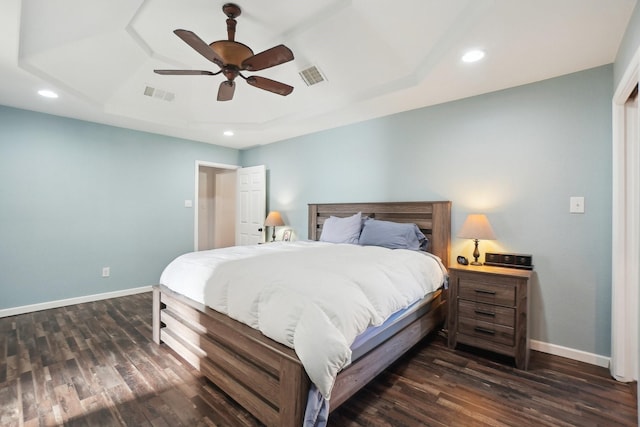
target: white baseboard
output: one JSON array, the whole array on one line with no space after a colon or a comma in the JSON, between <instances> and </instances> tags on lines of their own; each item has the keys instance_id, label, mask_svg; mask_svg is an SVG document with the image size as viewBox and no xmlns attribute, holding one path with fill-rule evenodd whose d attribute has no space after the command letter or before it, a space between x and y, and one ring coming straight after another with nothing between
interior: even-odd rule
<instances>
[{"instance_id":1,"label":"white baseboard","mask_svg":"<svg viewBox=\"0 0 640 427\"><path fill-rule=\"evenodd\" d=\"M106 299L120 297L152 291L152 286L145 286L143 287L133 288L124 290L104 293L53 301L5 309L0 309L0 318L33 312L48 309L89 302L92 302Z\"/></svg>"},{"instance_id":2,"label":"white baseboard","mask_svg":"<svg viewBox=\"0 0 640 427\"><path fill-rule=\"evenodd\" d=\"M534 340L530 340L530 348L534 350L571 359L606 368L609 368L610 362L610 357L590 353L583 351L548 343Z\"/></svg>"}]
</instances>

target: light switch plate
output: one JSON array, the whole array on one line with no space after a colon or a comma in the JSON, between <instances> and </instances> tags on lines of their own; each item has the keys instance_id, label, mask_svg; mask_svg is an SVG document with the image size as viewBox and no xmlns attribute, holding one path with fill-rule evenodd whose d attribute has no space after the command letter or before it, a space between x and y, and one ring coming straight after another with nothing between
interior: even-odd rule
<instances>
[{"instance_id":1,"label":"light switch plate","mask_svg":"<svg viewBox=\"0 0 640 427\"><path fill-rule=\"evenodd\" d=\"M187 208L191 208L193 207L193 203L192 200L185 200L184 203L184 207Z\"/></svg>"},{"instance_id":2,"label":"light switch plate","mask_svg":"<svg viewBox=\"0 0 640 427\"><path fill-rule=\"evenodd\" d=\"M584 197L580 196L573 196L571 197L570 198L570 213L584 213L585 211Z\"/></svg>"}]
</instances>

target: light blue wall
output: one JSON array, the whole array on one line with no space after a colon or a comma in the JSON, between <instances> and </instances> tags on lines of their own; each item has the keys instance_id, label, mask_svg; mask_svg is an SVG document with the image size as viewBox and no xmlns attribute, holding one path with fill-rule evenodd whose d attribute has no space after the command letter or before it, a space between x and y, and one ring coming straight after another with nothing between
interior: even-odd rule
<instances>
[{"instance_id":1,"label":"light blue wall","mask_svg":"<svg viewBox=\"0 0 640 427\"><path fill-rule=\"evenodd\" d=\"M184 207L184 199L194 199L196 159L227 164L239 164L239 152L232 149L31 112L0 106L0 309L108 292L156 284L165 265L178 254L193 250L194 211ZM100 278L103 266L111 267L111 278Z\"/></svg>"},{"instance_id":2,"label":"light blue wall","mask_svg":"<svg viewBox=\"0 0 640 427\"><path fill-rule=\"evenodd\" d=\"M537 275L532 291L531 338L600 355L610 355L611 229L611 106L613 69L610 65L525 86L377 119L255 148L242 152L243 165L265 164L268 169L270 209L279 209L300 240L307 237L307 203L361 201L447 200L453 201L453 236L469 212L486 212L499 239L495 242L483 242L484 248L533 254ZM585 196L586 214L578 215L569 213L569 196ZM454 238L452 255L472 255L471 242Z\"/></svg>"},{"instance_id":3,"label":"light blue wall","mask_svg":"<svg viewBox=\"0 0 640 427\"><path fill-rule=\"evenodd\" d=\"M633 57L638 51L640 47L640 7L637 3L631 17L624 36L618 51L614 65L614 88L616 88L620 82Z\"/></svg>"}]
</instances>

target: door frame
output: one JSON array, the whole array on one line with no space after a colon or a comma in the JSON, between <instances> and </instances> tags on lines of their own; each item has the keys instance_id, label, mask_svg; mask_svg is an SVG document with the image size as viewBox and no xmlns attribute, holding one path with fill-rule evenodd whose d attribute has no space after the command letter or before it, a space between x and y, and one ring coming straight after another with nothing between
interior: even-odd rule
<instances>
[{"instance_id":1,"label":"door frame","mask_svg":"<svg viewBox=\"0 0 640 427\"><path fill-rule=\"evenodd\" d=\"M199 209L199 170L201 166L206 167L221 169L233 170L237 170L242 167L238 165L232 165L213 162L199 160L195 160L195 186L194 209L194 251L198 251Z\"/></svg>"},{"instance_id":2,"label":"door frame","mask_svg":"<svg viewBox=\"0 0 640 427\"><path fill-rule=\"evenodd\" d=\"M631 336L638 327L637 309L640 303L637 297L637 288L640 284L640 272L638 268L638 257L640 253L640 201L638 197L640 190L640 149L638 141L631 147L627 142L627 134L626 103L640 79L640 50L638 48L617 87L612 100L612 176L612 280L611 373L614 378L623 381L631 381L637 378L637 374L638 354L630 354L634 351L626 344L631 340L637 343L639 336ZM635 325L628 327L635 317ZM631 297L635 292L636 298Z\"/></svg>"}]
</instances>

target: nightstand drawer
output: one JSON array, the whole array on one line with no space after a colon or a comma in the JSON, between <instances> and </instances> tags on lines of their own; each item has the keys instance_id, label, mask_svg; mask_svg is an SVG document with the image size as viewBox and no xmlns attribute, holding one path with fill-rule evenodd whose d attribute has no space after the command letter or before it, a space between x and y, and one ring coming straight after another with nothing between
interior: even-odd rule
<instances>
[{"instance_id":1,"label":"nightstand drawer","mask_svg":"<svg viewBox=\"0 0 640 427\"><path fill-rule=\"evenodd\" d=\"M514 306L516 298L516 287L512 284L498 285L492 282L475 279L469 279L461 277L458 284L459 288L458 294L459 298L472 301L490 304L494 304L506 306Z\"/></svg>"},{"instance_id":2,"label":"nightstand drawer","mask_svg":"<svg viewBox=\"0 0 640 427\"><path fill-rule=\"evenodd\" d=\"M458 333L464 335L470 336L497 343L509 346L514 346L514 341L515 333L513 328L482 321L460 317L458 321ZM458 341L464 341L459 336Z\"/></svg>"},{"instance_id":3,"label":"nightstand drawer","mask_svg":"<svg viewBox=\"0 0 640 427\"><path fill-rule=\"evenodd\" d=\"M510 327L515 327L515 309L500 306L478 303L470 301L459 300L458 311L460 317L478 320Z\"/></svg>"}]
</instances>

